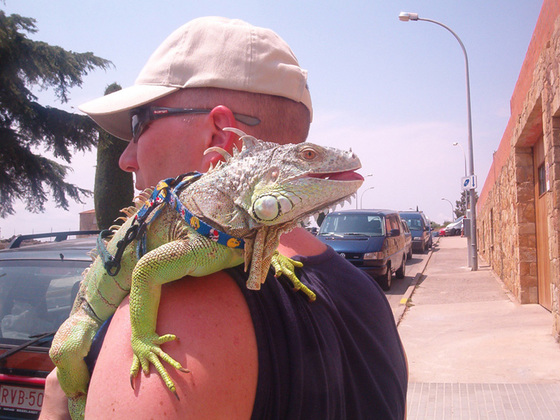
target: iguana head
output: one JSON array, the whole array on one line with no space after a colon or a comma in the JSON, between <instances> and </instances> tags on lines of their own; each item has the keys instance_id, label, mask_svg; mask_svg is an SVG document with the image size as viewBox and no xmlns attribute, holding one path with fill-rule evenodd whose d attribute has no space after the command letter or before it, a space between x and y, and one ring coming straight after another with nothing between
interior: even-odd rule
<instances>
[{"instance_id":1,"label":"iguana head","mask_svg":"<svg viewBox=\"0 0 560 420\"><path fill-rule=\"evenodd\" d=\"M247 188L241 191L235 201L258 225L278 225L290 222L294 223L310 215L331 207L353 195L363 183L363 177L354 171L361 168L360 160L354 153L310 143L279 145L275 143L262 142L235 129L243 141L243 148L238 157L241 165L245 167L248 176L243 183Z\"/></svg>"},{"instance_id":2,"label":"iguana head","mask_svg":"<svg viewBox=\"0 0 560 420\"><path fill-rule=\"evenodd\" d=\"M359 159L351 152L308 143L283 145L261 141L236 129L225 128L238 134L243 142L243 149L230 155L220 147L207 150L221 153L226 160L207 173L181 193L181 201L200 218L222 231L245 240L244 258L246 268L252 266L247 284L250 289L258 289L266 277L273 254L278 245L281 234L295 228L299 221L322 210L330 208L354 194L365 180L355 171L361 167Z\"/></svg>"}]
</instances>

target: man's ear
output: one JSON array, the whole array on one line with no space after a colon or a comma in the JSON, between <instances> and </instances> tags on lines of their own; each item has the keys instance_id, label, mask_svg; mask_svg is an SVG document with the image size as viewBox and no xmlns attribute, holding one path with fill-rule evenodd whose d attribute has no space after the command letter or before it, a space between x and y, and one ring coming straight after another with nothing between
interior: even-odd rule
<instances>
[{"instance_id":1,"label":"man's ear","mask_svg":"<svg viewBox=\"0 0 560 420\"><path fill-rule=\"evenodd\" d=\"M229 127L237 128L237 122L232 112L228 107L221 105L218 106L213 108L209 115L209 119L213 125L212 130L212 138L209 147L219 147L232 154L234 145L238 146L238 135L229 131L225 131L222 129ZM219 153L215 152L211 152L205 157L214 167L217 163L217 162L223 159Z\"/></svg>"}]
</instances>

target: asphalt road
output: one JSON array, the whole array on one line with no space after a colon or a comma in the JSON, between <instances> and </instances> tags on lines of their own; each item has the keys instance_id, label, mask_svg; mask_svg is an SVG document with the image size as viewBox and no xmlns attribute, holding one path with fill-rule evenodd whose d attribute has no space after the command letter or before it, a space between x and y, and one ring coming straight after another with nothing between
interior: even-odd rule
<instances>
[{"instance_id":1,"label":"asphalt road","mask_svg":"<svg viewBox=\"0 0 560 420\"><path fill-rule=\"evenodd\" d=\"M401 305L401 300L417 273L421 272L430 253L420 254L414 252L412 258L407 261L406 266L406 274L404 279L397 279L393 275L392 284L390 290L385 292L387 298L395 316L399 311Z\"/></svg>"}]
</instances>

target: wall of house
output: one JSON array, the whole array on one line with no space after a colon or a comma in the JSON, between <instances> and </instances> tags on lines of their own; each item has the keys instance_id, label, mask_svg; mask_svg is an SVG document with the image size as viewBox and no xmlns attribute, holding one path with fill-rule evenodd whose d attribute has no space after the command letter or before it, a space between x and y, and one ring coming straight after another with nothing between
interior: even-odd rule
<instances>
[{"instance_id":1,"label":"wall of house","mask_svg":"<svg viewBox=\"0 0 560 420\"><path fill-rule=\"evenodd\" d=\"M560 340L560 107L560 2L556 0L544 0L540 15L534 32L510 103L511 116L498 149L494 154L492 165L481 192L477 206L477 219L479 254L492 268L521 303L538 303L537 250L533 147L538 140L543 139L545 160L550 188L541 198L545 200L552 296L552 326L554 335Z\"/></svg>"},{"instance_id":2,"label":"wall of house","mask_svg":"<svg viewBox=\"0 0 560 420\"><path fill-rule=\"evenodd\" d=\"M96 217L95 210L89 210L87 211L81 212L79 215L79 221L80 227L79 225L79 230L96 230L98 229Z\"/></svg>"}]
</instances>

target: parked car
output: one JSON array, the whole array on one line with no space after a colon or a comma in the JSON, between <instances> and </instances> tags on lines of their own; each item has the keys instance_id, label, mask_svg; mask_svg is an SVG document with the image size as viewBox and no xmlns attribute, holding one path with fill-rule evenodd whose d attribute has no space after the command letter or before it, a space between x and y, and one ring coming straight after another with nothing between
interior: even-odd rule
<instances>
[{"instance_id":1,"label":"parked car","mask_svg":"<svg viewBox=\"0 0 560 420\"><path fill-rule=\"evenodd\" d=\"M422 211L401 211L399 214L402 220L406 222L412 234L412 251L418 253L425 253L432 245L432 241L431 226L427 218Z\"/></svg>"},{"instance_id":2,"label":"parked car","mask_svg":"<svg viewBox=\"0 0 560 420\"><path fill-rule=\"evenodd\" d=\"M66 240L71 235L91 233L93 232L63 232L58 233L20 236L13 241L8 249L0 250L0 418L7 419L25 418L29 419L38 418L43 401L45 378L54 366L49 358L48 353L54 333L68 316L79 286L83 271L91 264L92 260L88 253L95 247L96 237ZM22 240L43 238L48 236L56 237L55 241L20 247Z\"/></svg>"},{"instance_id":3,"label":"parked car","mask_svg":"<svg viewBox=\"0 0 560 420\"><path fill-rule=\"evenodd\" d=\"M390 290L393 272L399 279L405 277L406 263L407 256L405 234L398 212L391 210L350 210L334 212L327 215L321 226L317 237L323 242L331 247L354 265L374 278L384 290Z\"/></svg>"},{"instance_id":4,"label":"parked car","mask_svg":"<svg viewBox=\"0 0 560 420\"><path fill-rule=\"evenodd\" d=\"M462 231L463 227L463 222L464 216L462 216L456 220L445 227L445 236L451 236L460 235Z\"/></svg>"},{"instance_id":5,"label":"parked car","mask_svg":"<svg viewBox=\"0 0 560 420\"><path fill-rule=\"evenodd\" d=\"M403 227L403 230L405 238L405 251L407 255L407 260L412 258L412 235L409 228L407 223L403 220L401 218L401 223Z\"/></svg>"},{"instance_id":6,"label":"parked car","mask_svg":"<svg viewBox=\"0 0 560 420\"><path fill-rule=\"evenodd\" d=\"M446 236L446 233L445 228L441 228L439 231L439 235L440 237L445 236Z\"/></svg>"}]
</instances>

